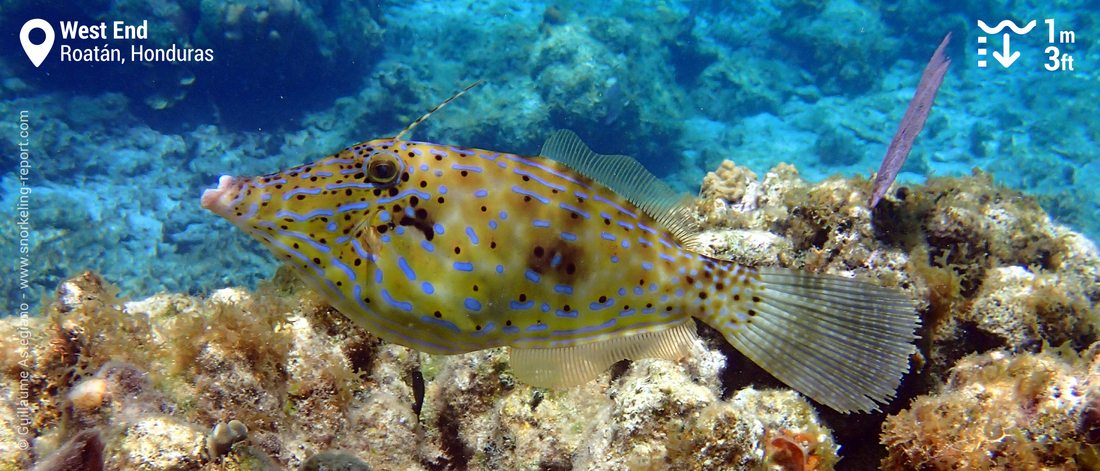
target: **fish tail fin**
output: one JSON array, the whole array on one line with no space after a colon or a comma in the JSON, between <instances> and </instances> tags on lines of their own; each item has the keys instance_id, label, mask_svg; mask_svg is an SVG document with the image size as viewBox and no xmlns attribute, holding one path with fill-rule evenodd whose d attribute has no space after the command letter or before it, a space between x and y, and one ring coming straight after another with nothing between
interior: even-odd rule
<instances>
[{"instance_id":1,"label":"fish tail fin","mask_svg":"<svg viewBox=\"0 0 1100 471\"><path fill-rule=\"evenodd\" d=\"M909 357L914 351L915 331L920 322L912 303L901 291L841 277L773 268L764 268L757 271L757 279L747 283L734 299L741 300L705 321L721 332L730 344L777 378L814 400L841 412L872 411L893 398L902 376L909 370Z\"/></svg>"}]
</instances>

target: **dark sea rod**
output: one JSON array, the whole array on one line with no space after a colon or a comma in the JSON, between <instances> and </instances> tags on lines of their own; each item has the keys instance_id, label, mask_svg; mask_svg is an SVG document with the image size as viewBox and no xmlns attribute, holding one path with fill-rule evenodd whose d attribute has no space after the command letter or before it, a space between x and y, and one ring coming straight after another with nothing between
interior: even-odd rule
<instances>
[{"instance_id":1,"label":"dark sea rod","mask_svg":"<svg viewBox=\"0 0 1100 471\"><path fill-rule=\"evenodd\" d=\"M544 145L539 157L400 140L400 136L363 142L309 164L258 177L221 177L217 188L204 191L200 203L256 238L342 313L385 340L434 354L456 354L500 346L510 346L511 364L518 379L534 386L561 387L587 382L620 359L683 358L696 333L692 316L719 330L730 344L782 381L819 402L842 412L874 410L892 397L908 365L919 320L908 298L901 291L841 277L773 268L752 268L700 254L688 202L629 157L595 154L570 131L558 131Z\"/></svg>"}]
</instances>

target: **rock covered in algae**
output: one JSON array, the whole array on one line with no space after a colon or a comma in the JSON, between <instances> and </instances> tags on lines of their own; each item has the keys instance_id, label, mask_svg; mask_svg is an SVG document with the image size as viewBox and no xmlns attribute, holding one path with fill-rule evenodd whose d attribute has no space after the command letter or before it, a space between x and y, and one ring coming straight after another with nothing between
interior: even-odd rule
<instances>
[{"instance_id":1,"label":"rock covered in algae","mask_svg":"<svg viewBox=\"0 0 1100 471\"><path fill-rule=\"evenodd\" d=\"M18 397L20 374L28 376L28 398L37 405L26 417L34 424L29 450L5 450L1 463L10 470L25 467L63 453L67 439L90 430L103 439L102 468L117 469L309 469L338 455L340 463L362 463L373 469L637 469L704 468L808 465L827 470L838 458L831 432L822 426L810 404L792 391L742 389L723 401L718 376L724 358L698 339L692 356L678 363L648 360L622 365L586 385L561 391L546 391L519 384L512 378L504 348L457 356L435 357L379 341L322 303L302 287L281 277L254 293L224 289L204 298L165 294L134 302L118 300L109 284L88 272L64 283L45 317L25 319L32 338L26 347L10 342L16 335L5 335L3 364L5 397ZM12 334L17 325L10 318L0 323L4 334ZM417 393L417 375L423 375L423 396ZM5 423L2 434L13 435L13 423Z\"/></svg>"},{"instance_id":2,"label":"rock covered in algae","mask_svg":"<svg viewBox=\"0 0 1100 471\"><path fill-rule=\"evenodd\" d=\"M873 278L911 292L923 319L918 368L900 394L940 391L914 400L908 409L886 419L881 439L890 454L880 465L886 469L994 469L1007 464L1020 469L1094 469L1099 466L1093 445L1100 442L1100 392L1095 378L1100 320L1100 255L1094 243L1065 227L1053 223L1032 198L997 185L980 171L967 178L933 178L926 185L898 186L876 210L868 210L863 202L870 185L861 180L830 179L813 185L802 181L792 167L779 164L762 179L746 169L727 162L706 177L699 206L701 219L709 230L704 239L717 254L751 263L776 264ZM1062 357L1040 351L1044 345L1059 345L1067 353Z\"/></svg>"},{"instance_id":3,"label":"rock covered in algae","mask_svg":"<svg viewBox=\"0 0 1100 471\"><path fill-rule=\"evenodd\" d=\"M800 179L795 168L781 163L760 179L752 172L728 161L705 177L698 208L704 225L709 229L702 240L718 255L752 264L776 264L811 270L861 276L909 291L920 309L924 326L924 353L934 382L965 354L1003 348L1034 352L1045 342L1058 346L1068 341L1075 350L1082 350L1096 340L1100 323L1100 252L1091 241L1063 226L1053 223L1032 198L996 184L982 172L966 178L935 178L925 185L897 187L884 204L871 211L864 202L870 184L862 179L833 178L813 185Z\"/></svg>"},{"instance_id":4,"label":"rock covered in algae","mask_svg":"<svg viewBox=\"0 0 1100 471\"><path fill-rule=\"evenodd\" d=\"M1080 357L1071 350L1060 355L1047 348L1043 353L1012 355L999 351L965 357L952 369L945 388L937 393L916 398L908 409L887 419L883 427L882 441L889 453L882 463L882 468L943 470L1040 469L1083 470L1100 468L1100 455L1096 446L1100 441L1100 344L1096 344Z\"/></svg>"}]
</instances>

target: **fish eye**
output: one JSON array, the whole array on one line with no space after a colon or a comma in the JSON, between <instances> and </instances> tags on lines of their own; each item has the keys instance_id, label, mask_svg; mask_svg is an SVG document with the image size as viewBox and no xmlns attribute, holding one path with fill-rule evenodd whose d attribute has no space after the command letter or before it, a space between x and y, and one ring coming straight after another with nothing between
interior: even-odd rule
<instances>
[{"instance_id":1,"label":"fish eye","mask_svg":"<svg viewBox=\"0 0 1100 471\"><path fill-rule=\"evenodd\" d=\"M373 183L385 184L393 182L396 178L398 172L398 168L397 164L391 156L379 155L370 161L367 173L369 181Z\"/></svg>"}]
</instances>

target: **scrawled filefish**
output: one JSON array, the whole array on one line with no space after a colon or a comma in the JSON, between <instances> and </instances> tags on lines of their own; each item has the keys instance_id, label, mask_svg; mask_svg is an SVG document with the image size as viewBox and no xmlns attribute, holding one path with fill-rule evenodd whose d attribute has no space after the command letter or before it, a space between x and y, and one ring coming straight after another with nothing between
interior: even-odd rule
<instances>
[{"instance_id":1,"label":"scrawled filefish","mask_svg":"<svg viewBox=\"0 0 1100 471\"><path fill-rule=\"evenodd\" d=\"M695 227L685 200L628 156L596 155L571 132L559 131L547 141L538 157L388 138L362 142L310 164L258 177L221 177L217 188L204 191L200 203L256 238L340 311L380 338L428 353L455 354L508 345L516 378L534 386L554 387L585 383L621 359L683 357L696 332L692 316L719 330L732 345L776 377L815 400L843 412L873 410L893 396L908 363L919 321L909 300L899 291L845 278L773 268L749 268L698 253Z\"/></svg>"}]
</instances>

